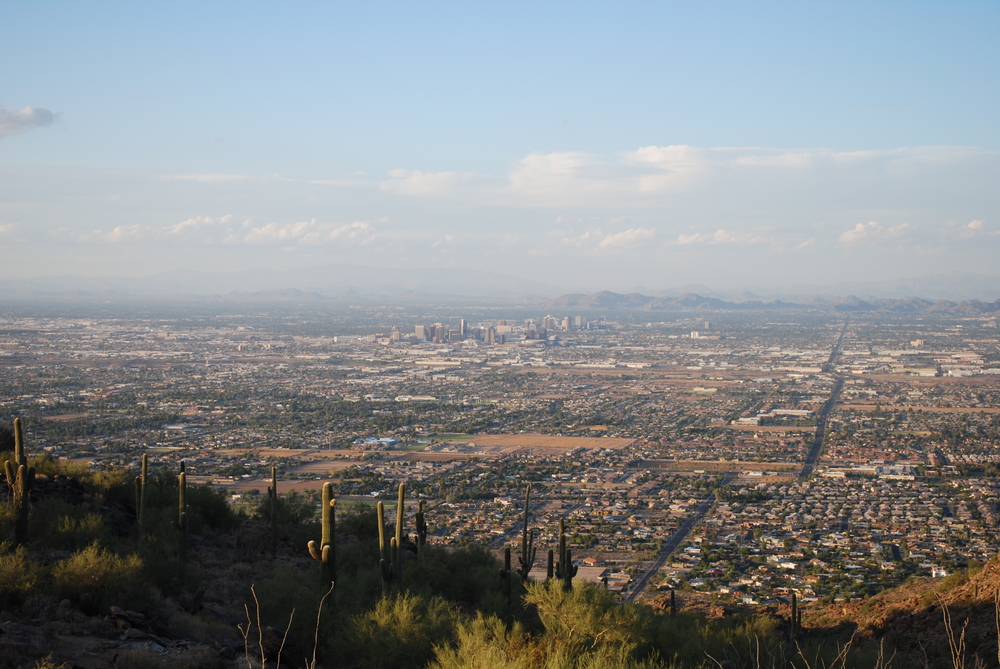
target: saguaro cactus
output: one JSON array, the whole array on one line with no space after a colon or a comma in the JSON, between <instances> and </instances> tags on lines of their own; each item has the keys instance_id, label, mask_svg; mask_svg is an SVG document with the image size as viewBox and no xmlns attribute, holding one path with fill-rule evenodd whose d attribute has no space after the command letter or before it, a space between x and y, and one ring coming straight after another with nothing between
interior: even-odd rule
<instances>
[{"instance_id":1,"label":"saguaro cactus","mask_svg":"<svg viewBox=\"0 0 1000 669\"><path fill-rule=\"evenodd\" d=\"M402 547L403 535L403 525L405 498L405 485L401 483L398 488L397 513L395 532L395 536L390 539L388 550L386 550L385 539L384 508L383 502L379 502L377 507L379 528L380 556L380 571L382 575L383 591L387 589L389 584L394 583L397 589L401 590L403 585Z\"/></svg>"},{"instance_id":2,"label":"saguaro cactus","mask_svg":"<svg viewBox=\"0 0 1000 669\"><path fill-rule=\"evenodd\" d=\"M27 466L26 449L24 445L21 418L14 418L14 432L15 442L14 459L6 461L4 466L7 483L12 493L16 517L15 528L15 545L22 545L26 543L27 537L29 506L29 494L34 481L35 469Z\"/></svg>"},{"instance_id":3,"label":"saguaro cactus","mask_svg":"<svg viewBox=\"0 0 1000 669\"><path fill-rule=\"evenodd\" d=\"M551 581L554 577L554 553L552 549L547 550L547 561L546 580Z\"/></svg>"},{"instance_id":4,"label":"saguaro cactus","mask_svg":"<svg viewBox=\"0 0 1000 669\"><path fill-rule=\"evenodd\" d=\"M141 460L141 475L135 478L136 498L137 520L140 538L145 535L145 518L147 494L148 455L144 453Z\"/></svg>"},{"instance_id":5,"label":"saguaro cactus","mask_svg":"<svg viewBox=\"0 0 1000 669\"><path fill-rule=\"evenodd\" d=\"M418 558L422 557L424 552L428 531L428 527L425 520L424 509L424 501L419 499L415 520L417 539Z\"/></svg>"},{"instance_id":6,"label":"saguaro cactus","mask_svg":"<svg viewBox=\"0 0 1000 669\"><path fill-rule=\"evenodd\" d=\"M798 612L797 597L795 592L792 591L790 624L789 632L790 638L794 640L797 636L798 630Z\"/></svg>"},{"instance_id":7,"label":"saguaro cactus","mask_svg":"<svg viewBox=\"0 0 1000 669\"><path fill-rule=\"evenodd\" d=\"M523 514L523 524L521 544L521 553L518 559L520 565L518 572L522 581L527 581L535 560L536 552L536 548L534 545L534 532L528 529L531 486L529 482L526 488L524 509Z\"/></svg>"},{"instance_id":8,"label":"saguaro cactus","mask_svg":"<svg viewBox=\"0 0 1000 669\"><path fill-rule=\"evenodd\" d=\"M559 526L559 560L556 565L556 577L562 580L564 589L568 590L572 589L572 579L578 572L578 568L572 564L572 558L571 551L567 546L565 532L565 523L564 519L560 519Z\"/></svg>"},{"instance_id":9,"label":"saguaro cactus","mask_svg":"<svg viewBox=\"0 0 1000 669\"><path fill-rule=\"evenodd\" d=\"M173 527L178 531L178 557L180 561L185 562L187 557L188 529L189 530L186 500L186 474L184 470L184 461L181 461L180 466L181 470L178 476L178 519L172 523Z\"/></svg>"},{"instance_id":10,"label":"saguaro cactus","mask_svg":"<svg viewBox=\"0 0 1000 669\"><path fill-rule=\"evenodd\" d=\"M277 546L277 532L278 520L277 516L278 512L277 507L277 490L276 467L272 465L271 470L271 484L267 490L269 502L271 545L272 556L276 556Z\"/></svg>"},{"instance_id":11,"label":"saguaro cactus","mask_svg":"<svg viewBox=\"0 0 1000 669\"><path fill-rule=\"evenodd\" d=\"M504 550L504 567L499 570L499 574L502 585L502 591L506 600L509 602L511 599L511 582L510 578L511 570L511 550L509 546L506 546Z\"/></svg>"},{"instance_id":12,"label":"saguaro cactus","mask_svg":"<svg viewBox=\"0 0 1000 669\"><path fill-rule=\"evenodd\" d=\"M323 485L322 491L321 514L321 540L319 544L312 540L309 541L307 546L311 557L321 562L320 579L322 588L328 588L336 578L335 541L335 506L336 500L333 499L333 484L328 482Z\"/></svg>"}]
</instances>

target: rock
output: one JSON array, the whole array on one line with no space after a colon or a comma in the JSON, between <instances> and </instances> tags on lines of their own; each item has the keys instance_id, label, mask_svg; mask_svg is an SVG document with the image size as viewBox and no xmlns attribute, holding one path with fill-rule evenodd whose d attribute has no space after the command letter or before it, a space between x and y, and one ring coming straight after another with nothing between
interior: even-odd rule
<instances>
[{"instance_id":1,"label":"rock","mask_svg":"<svg viewBox=\"0 0 1000 669\"><path fill-rule=\"evenodd\" d=\"M0 656L13 656L17 655L30 656L43 656L49 653L55 639L54 635L42 628L7 621L9 622L0 623Z\"/></svg>"},{"instance_id":2,"label":"rock","mask_svg":"<svg viewBox=\"0 0 1000 669\"><path fill-rule=\"evenodd\" d=\"M150 641L135 641L123 644L120 648L120 650L131 651L143 651L157 653L161 653L166 651L165 647L153 641L149 640Z\"/></svg>"}]
</instances>

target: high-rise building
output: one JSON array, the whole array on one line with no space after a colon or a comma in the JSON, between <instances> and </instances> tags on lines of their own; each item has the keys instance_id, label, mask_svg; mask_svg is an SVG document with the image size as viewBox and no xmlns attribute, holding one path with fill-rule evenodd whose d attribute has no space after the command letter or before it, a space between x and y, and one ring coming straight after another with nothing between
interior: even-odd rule
<instances>
[{"instance_id":1,"label":"high-rise building","mask_svg":"<svg viewBox=\"0 0 1000 669\"><path fill-rule=\"evenodd\" d=\"M468 335L467 328L467 324L465 318L460 319L460 323L459 330L462 337L464 338Z\"/></svg>"},{"instance_id":2,"label":"high-rise building","mask_svg":"<svg viewBox=\"0 0 1000 669\"><path fill-rule=\"evenodd\" d=\"M563 318L562 325L563 330L567 330L566 331L570 330L571 326L571 321L569 316L567 316Z\"/></svg>"},{"instance_id":3,"label":"high-rise building","mask_svg":"<svg viewBox=\"0 0 1000 669\"><path fill-rule=\"evenodd\" d=\"M497 340L497 333L495 328L491 326L486 329L485 334L485 344L495 344Z\"/></svg>"}]
</instances>

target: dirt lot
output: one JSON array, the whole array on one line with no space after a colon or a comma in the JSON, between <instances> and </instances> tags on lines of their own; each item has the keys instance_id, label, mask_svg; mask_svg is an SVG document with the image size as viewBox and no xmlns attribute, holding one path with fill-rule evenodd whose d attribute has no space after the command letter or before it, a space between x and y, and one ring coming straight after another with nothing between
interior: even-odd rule
<instances>
[{"instance_id":1,"label":"dirt lot","mask_svg":"<svg viewBox=\"0 0 1000 669\"><path fill-rule=\"evenodd\" d=\"M865 404L838 404L837 408L843 410L868 411L875 411L877 407L884 411L907 411L912 410L918 412L949 413L1000 413L1000 408L994 407L935 407L908 405L887 405Z\"/></svg>"},{"instance_id":2,"label":"dirt lot","mask_svg":"<svg viewBox=\"0 0 1000 669\"><path fill-rule=\"evenodd\" d=\"M591 450L613 449L619 450L632 444L636 440L621 438L593 437L564 437L534 434L520 434L518 435L476 435L470 443L474 443L478 447L499 447L512 450L527 449L540 449L565 452L577 448L583 448Z\"/></svg>"}]
</instances>

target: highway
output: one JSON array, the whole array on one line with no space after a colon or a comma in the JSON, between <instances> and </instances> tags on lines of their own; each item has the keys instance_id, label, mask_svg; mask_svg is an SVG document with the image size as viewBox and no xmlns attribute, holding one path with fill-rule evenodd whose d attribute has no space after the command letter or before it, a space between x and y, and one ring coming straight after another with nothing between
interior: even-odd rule
<instances>
[{"instance_id":1,"label":"highway","mask_svg":"<svg viewBox=\"0 0 1000 669\"><path fill-rule=\"evenodd\" d=\"M823 367L824 372L832 375L836 381L830 397L823 407L818 416L813 443L801 469L799 473L799 478L806 478L811 475L822 450L828 416L834 408L844 384L844 379L834 374L834 367L842 349L842 343L849 324L846 320L835 345L827 362Z\"/></svg>"},{"instance_id":2,"label":"highway","mask_svg":"<svg viewBox=\"0 0 1000 669\"><path fill-rule=\"evenodd\" d=\"M716 501L716 494L712 493L699 503L696 509L664 544L657 556L636 582L632 589L624 596L623 601L633 601L646 590L650 578L657 573L671 555L685 539L689 533L703 518L714 505ZM728 472L721 482L721 486L728 485L736 476L736 472Z\"/></svg>"}]
</instances>

